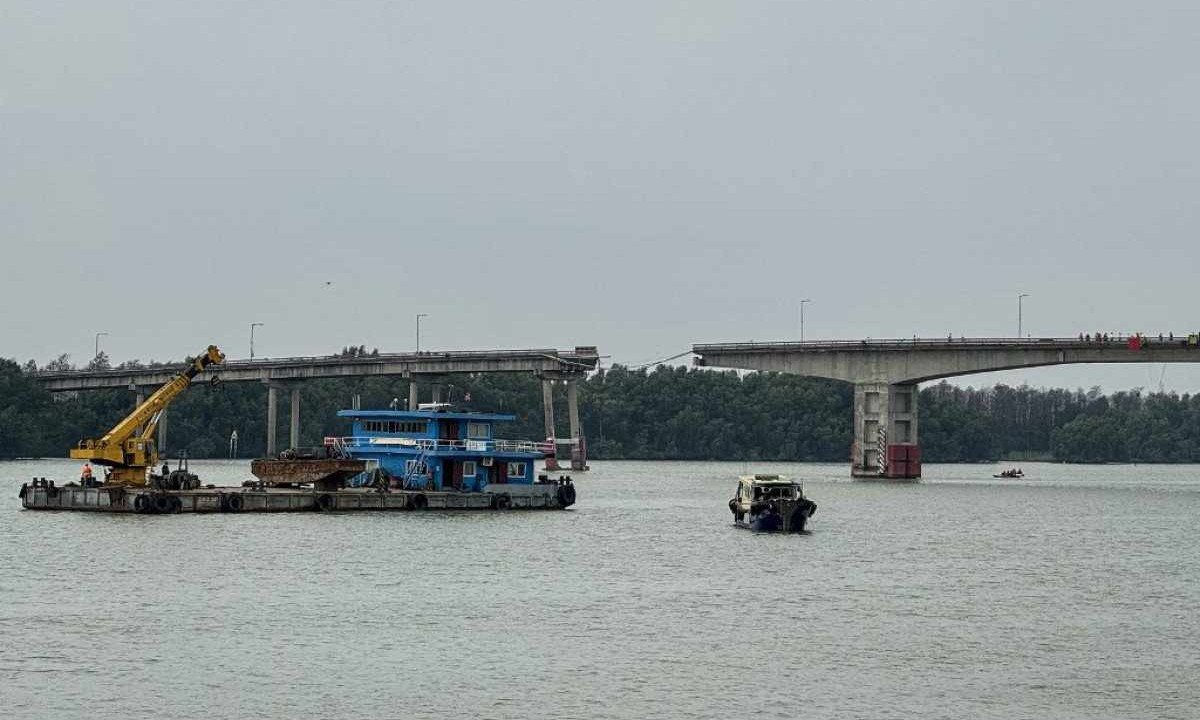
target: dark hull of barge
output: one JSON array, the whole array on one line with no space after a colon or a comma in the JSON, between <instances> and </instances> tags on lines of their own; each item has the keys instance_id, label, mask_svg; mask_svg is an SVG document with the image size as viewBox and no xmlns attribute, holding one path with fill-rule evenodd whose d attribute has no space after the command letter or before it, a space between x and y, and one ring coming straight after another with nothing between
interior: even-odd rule
<instances>
[{"instance_id":1,"label":"dark hull of barge","mask_svg":"<svg viewBox=\"0 0 1200 720\"><path fill-rule=\"evenodd\" d=\"M149 514L278 512L326 512L395 510L408 511L435 510L473 510L564 509L574 502L573 487L568 495L555 484L535 484L471 493L448 491L440 492L395 490L382 492L372 488L351 488L323 491L300 488L264 488L220 487L189 490L156 490L146 487L133 488L64 486L55 488L25 487L21 499L24 509L33 510Z\"/></svg>"}]
</instances>

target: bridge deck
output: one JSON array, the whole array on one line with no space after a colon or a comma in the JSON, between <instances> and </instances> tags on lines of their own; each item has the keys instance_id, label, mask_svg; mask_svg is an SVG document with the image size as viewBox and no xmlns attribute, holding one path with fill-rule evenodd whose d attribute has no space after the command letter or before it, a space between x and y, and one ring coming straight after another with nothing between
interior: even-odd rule
<instances>
[{"instance_id":1,"label":"bridge deck","mask_svg":"<svg viewBox=\"0 0 1200 720\"><path fill-rule=\"evenodd\" d=\"M581 375L596 368L600 356L595 347L581 346L571 350L542 349L392 353L352 357L329 356L231 360L196 376L192 382L206 382L218 374L222 381L277 381L335 377L396 375L405 376L431 376L485 372L525 372ZM51 392L162 385L178 373L177 363L158 367L40 372L34 377Z\"/></svg>"}]
</instances>

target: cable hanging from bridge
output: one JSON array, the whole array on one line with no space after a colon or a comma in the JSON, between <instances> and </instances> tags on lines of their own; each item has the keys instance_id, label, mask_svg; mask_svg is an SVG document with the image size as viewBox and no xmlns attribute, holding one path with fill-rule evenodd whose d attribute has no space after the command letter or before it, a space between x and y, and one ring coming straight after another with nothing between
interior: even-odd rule
<instances>
[{"instance_id":1,"label":"cable hanging from bridge","mask_svg":"<svg viewBox=\"0 0 1200 720\"><path fill-rule=\"evenodd\" d=\"M635 371L658 365L689 355L693 354L693 350L689 349L685 351L665 358L629 367L629 370Z\"/></svg>"}]
</instances>

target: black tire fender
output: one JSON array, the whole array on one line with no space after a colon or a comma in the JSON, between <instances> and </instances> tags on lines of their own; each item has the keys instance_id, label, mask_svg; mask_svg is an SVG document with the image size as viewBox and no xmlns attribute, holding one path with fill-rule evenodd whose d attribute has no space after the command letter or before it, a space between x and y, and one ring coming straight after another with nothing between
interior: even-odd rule
<instances>
[{"instance_id":1,"label":"black tire fender","mask_svg":"<svg viewBox=\"0 0 1200 720\"><path fill-rule=\"evenodd\" d=\"M315 507L318 511L325 512L330 512L336 508L336 498L331 494L327 493L323 493L316 496Z\"/></svg>"},{"instance_id":2,"label":"black tire fender","mask_svg":"<svg viewBox=\"0 0 1200 720\"><path fill-rule=\"evenodd\" d=\"M225 505L226 510L229 512L240 512L244 506L244 500L241 494L233 493L226 496L227 498Z\"/></svg>"},{"instance_id":3,"label":"black tire fender","mask_svg":"<svg viewBox=\"0 0 1200 720\"><path fill-rule=\"evenodd\" d=\"M492 505L494 509L501 510L506 510L512 508L512 500L509 494L505 493L501 493L493 497Z\"/></svg>"},{"instance_id":4,"label":"black tire fender","mask_svg":"<svg viewBox=\"0 0 1200 720\"><path fill-rule=\"evenodd\" d=\"M153 497L153 508L155 513L164 513L171 512L173 507L172 498L164 495L158 495Z\"/></svg>"},{"instance_id":5,"label":"black tire fender","mask_svg":"<svg viewBox=\"0 0 1200 720\"><path fill-rule=\"evenodd\" d=\"M28 492L28 483L23 483L18 494L18 498L23 500L27 496Z\"/></svg>"},{"instance_id":6,"label":"black tire fender","mask_svg":"<svg viewBox=\"0 0 1200 720\"><path fill-rule=\"evenodd\" d=\"M409 497L407 507L416 510L425 510L428 506L428 499L425 494L419 493Z\"/></svg>"},{"instance_id":7,"label":"black tire fender","mask_svg":"<svg viewBox=\"0 0 1200 720\"><path fill-rule=\"evenodd\" d=\"M145 513L150 512L152 505L149 496L142 494L136 496L134 503L134 508L137 513Z\"/></svg>"},{"instance_id":8,"label":"black tire fender","mask_svg":"<svg viewBox=\"0 0 1200 720\"><path fill-rule=\"evenodd\" d=\"M174 514L181 513L183 504L181 498L173 495L170 499L170 512Z\"/></svg>"},{"instance_id":9,"label":"black tire fender","mask_svg":"<svg viewBox=\"0 0 1200 720\"><path fill-rule=\"evenodd\" d=\"M573 484L560 485L556 493L559 504L563 507L568 507L574 504L576 499L576 493Z\"/></svg>"}]
</instances>

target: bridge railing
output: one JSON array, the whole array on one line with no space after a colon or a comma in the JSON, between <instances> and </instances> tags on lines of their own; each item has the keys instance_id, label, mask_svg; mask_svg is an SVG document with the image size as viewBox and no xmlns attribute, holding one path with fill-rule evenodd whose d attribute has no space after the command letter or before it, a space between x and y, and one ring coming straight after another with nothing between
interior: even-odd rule
<instances>
[{"instance_id":1,"label":"bridge railing","mask_svg":"<svg viewBox=\"0 0 1200 720\"><path fill-rule=\"evenodd\" d=\"M1134 335L1118 334L1099 338L1060 337L1012 338L972 338L964 337L875 339L760 342L695 344L692 351L701 355L707 352L765 351L774 350L820 350L824 349L845 350L858 348L879 349L910 349L914 348L937 349L969 347L976 348L1043 348L1050 347L1073 348L1086 348L1100 346L1126 346ZM1183 346L1198 347L1197 334L1171 335L1164 334L1161 339L1157 336L1141 336L1142 347Z\"/></svg>"},{"instance_id":2,"label":"bridge railing","mask_svg":"<svg viewBox=\"0 0 1200 720\"><path fill-rule=\"evenodd\" d=\"M387 362L419 363L423 361L458 360L484 360L488 359L507 360L551 360L564 365L582 365L594 368L594 362L587 362L599 357L588 351L562 351L554 349L520 349L514 350L452 351L424 351L417 353L384 353L354 356L327 355L321 356L296 356L281 358L231 359L212 369L218 374L223 370L240 370L271 369L304 366L364 365ZM177 372L182 363L167 363L153 366L97 369L47 370L38 370L36 376L41 378L96 377L109 377Z\"/></svg>"},{"instance_id":3,"label":"bridge railing","mask_svg":"<svg viewBox=\"0 0 1200 720\"><path fill-rule=\"evenodd\" d=\"M347 436L335 438L326 438L325 443L342 448L379 448L392 447L409 448L426 452L450 451L487 453L492 452L509 452L551 455L555 452L554 442L529 440L481 439L443 439L377 436Z\"/></svg>"}]
</instances>

